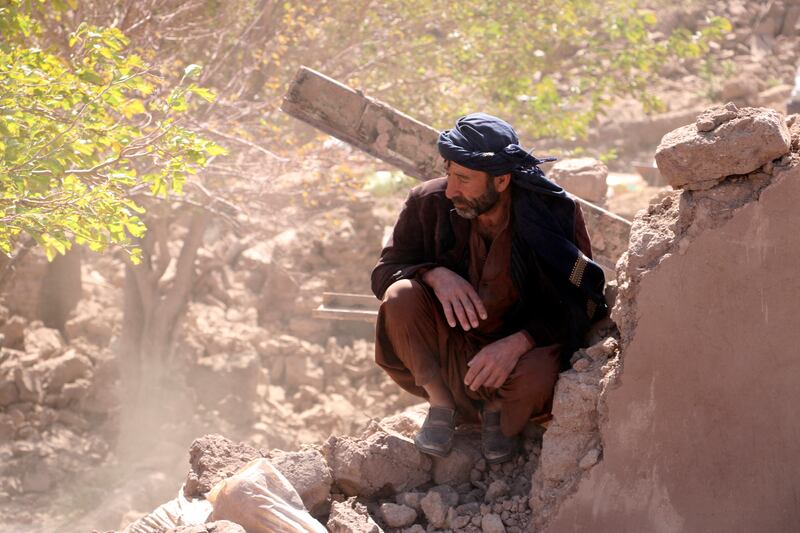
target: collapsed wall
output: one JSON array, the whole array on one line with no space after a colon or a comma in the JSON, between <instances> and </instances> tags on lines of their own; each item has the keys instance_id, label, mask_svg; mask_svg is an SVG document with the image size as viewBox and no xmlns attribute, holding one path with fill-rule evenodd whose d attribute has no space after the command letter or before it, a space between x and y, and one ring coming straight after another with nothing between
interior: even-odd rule
<instances>
[{"instance_id":1,"label":"collapsed wall","mask_svg":"<svg viewBox=\"0 0 800 533\"><path fill-rule=\"evenodd\" d=\"M557 413L558 404L584 399L588 432L548 431L544 438L540 468L535 475L531 501L537 531L563 532L574 531L794 531L800 515L796 502L800 425L793 411L800 397L795 377L800 374L800 332L796 327L795 307L800 285L796 270L800 255L798 240L800 188L800 122L795 115L786 122L774 110L737 108L731 105L709 109L694 123L666 135L655 157L663 174L677 190L636 216L629 249L618 265L619 295L612 314L619 328L622 353L618 360L576 384L576 378L560 379L554 407L555 427L575 412ZM562 457L560 470L547 467L554 457Z\"/></svg>"}]
</instances>

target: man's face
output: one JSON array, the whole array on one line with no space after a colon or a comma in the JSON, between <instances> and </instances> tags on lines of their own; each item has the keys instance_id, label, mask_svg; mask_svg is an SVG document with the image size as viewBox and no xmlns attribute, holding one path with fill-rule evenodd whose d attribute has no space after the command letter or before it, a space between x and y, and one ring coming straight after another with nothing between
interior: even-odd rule
<instances>
[{"instance_id":1,"label":"man's face","mask_svg":"<svg viewBox=\"0 0 800 533\"><path fill-rule=\"evenodd\" d=\"M499 200L500 194L495 187L494 179L485 172L470 169L449 160L446 165L447 171L447 180L446 197L452 201L458 215L467 219L473 219L490 210Z\"/></svg>"}]
</instances>

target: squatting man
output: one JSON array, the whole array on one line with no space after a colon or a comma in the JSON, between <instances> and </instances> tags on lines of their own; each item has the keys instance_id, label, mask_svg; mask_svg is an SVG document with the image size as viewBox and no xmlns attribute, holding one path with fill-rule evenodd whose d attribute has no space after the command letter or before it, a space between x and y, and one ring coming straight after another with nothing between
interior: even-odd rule
<instances>
[{"instance_id":1,"label":"squatting man","mask_svg":"<svg viewBox=\"0 0 800 533\"><path fill-rule=\"evenodd\" d=\"M505 462L516 454L517 437L531 417L549 412L556 378L582 340L591 323L607 313L603 297L604 278L601 268L592 261L591 247L579 206L538 167L542 162L520 146L517 134L507 122L480 112L459 118L454 128L440 133L437 146L446 166L446 177L434 179L412 189L371 277L373 291L381 301L376 330L376 361L400 387L429 401L429 412L414 441L421 452L445 457L451 450L456 423L481 422L482 453L489 463Z\"/></svg>"}]
</instances>

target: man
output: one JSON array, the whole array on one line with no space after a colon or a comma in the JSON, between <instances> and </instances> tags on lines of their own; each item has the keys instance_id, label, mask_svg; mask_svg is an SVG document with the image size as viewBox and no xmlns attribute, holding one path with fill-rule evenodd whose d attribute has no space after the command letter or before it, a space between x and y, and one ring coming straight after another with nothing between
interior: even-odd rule
<instances>
[{"instance_id":1,"label":"man","mask_svg":"<svg viewBox=\"0 0 800 533\"><path fill-rule=\"evenodd\" d=\"M482 452L489 463L499 463L514 457L516 436L532 416L549 412L556 377L580 343L591 322L605 313L603 272L591 259L591 248L579 207L561 188L546 179L538 166L542 161L523 150L512 127L501 119L478 112L459 119L455 128L441 133L437 146L446 163L447 175L413 188L372 274L372 290L381 301L376 332L376 362L404 389L429 400L429 413L415 441L420 451L442 457L450 452L456 420L482 422Z\"/></svg>"}]
</instances>

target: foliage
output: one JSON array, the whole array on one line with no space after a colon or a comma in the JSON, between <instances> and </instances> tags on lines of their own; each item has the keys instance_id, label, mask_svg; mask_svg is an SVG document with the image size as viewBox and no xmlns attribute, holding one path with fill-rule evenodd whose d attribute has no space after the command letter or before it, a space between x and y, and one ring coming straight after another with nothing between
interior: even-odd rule
<instances>
[{"instance_id":1,"label":"foliage","mask_svg":"<svg viewBox=\"0 0 800 533\"><path fill-rule=\"evenodd\" d=\"M694 32L681 28L668 35L659 34L657 13L641 8L638 0L553 0L546 2L515 0L466 0L452 4L425 0L320 0L314 3L271 0L166 0L156 3L91 0L77 12L77 17L122 20L121 28L129 27L139 43L158 51L158 62L187 62L191 57L210 65L201 79L219 92L220 101L206 111L220 110L240 136L274 142L281 149L292 143L286 127L290 122L278 110L283 95L299 65L306 65L360 89L438 127L449 127L457 115L480 109L506 117L530 138L572 138L585 136L589 123L605 111L616 97L636 97L649 110L659 110L663 105L650 89L661 66L671 60L694 62L709 51L709 43L732 29L725 19L711 16Z\"/></svg>"},{"instance_id":2,"label":"foliage","mask_svg":"<svg viewBox=\"0 0 800 533\"><path fill-rule=\"evenodd\" d=\"M191 81L201 73L198 65L187 66L177 84L171 86L138 55L129 51L129 41L119 29L80 24L69 36L66 48L40 47L42 28L36 17L49 7L46 2L0 1L0 31L5 39L0 46L0 250L9 255L20 234L28 234L43 246L49 259L69 249L74 241L99 251L114 243L124 245L136 262L141 255L129 237L141 237L146 229L140 216L144 210L135 200L134 192L163 196L180 191L187 174L196 173L211 157L225 152L222 148L180 125L192 94L211 102L215 95ZM74 0L62 6L77 8Z\"/></svg>"}]
</instances>

